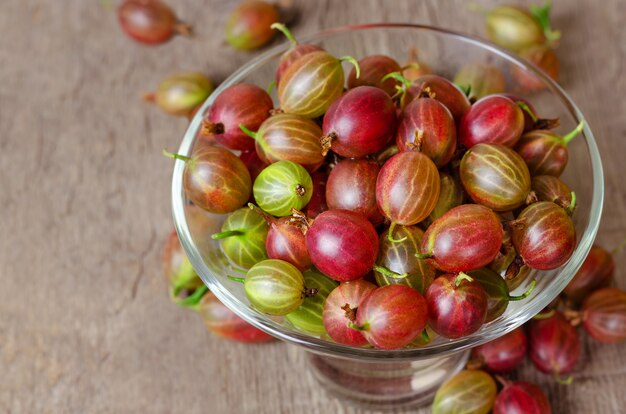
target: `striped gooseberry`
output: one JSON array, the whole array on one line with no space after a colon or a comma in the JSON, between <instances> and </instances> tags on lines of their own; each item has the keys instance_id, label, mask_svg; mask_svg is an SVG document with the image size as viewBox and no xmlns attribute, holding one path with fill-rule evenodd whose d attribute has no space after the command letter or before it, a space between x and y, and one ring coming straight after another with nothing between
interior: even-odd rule
<instances>
[{"instance_id":1,"label":"striped gooseberry","mask_svg":"<svg viewBox=\"0 0 626 414\"><path fill-rule=\"evenodd\" d=\"M347 323L356 321L356 313L360 305L367 296L376 289L376 285L362 279L359 279L342 283L333 290L331 292L324 303L323 310L323 322L325 329L328 334L334 341L345 345L360 346L367 344L367 341L361 332L349 327Z\"/></svg>"},{"instance_id":2,"label":"striped gooseberry","mask_svg":"<svg viewBox=\"0 0 626 414\"><path fill-rule=\"evenodd\" d=\"M289 41L291 45L287 51L281 55L275 78L276 85L279 85L282 77L286 71L297 59L306 54L318 51L323 51L323 49L319 46L311 44L299 44L284 24L280 23L273 23L271 28L281 31Z\"/></svg>"},{"instance_id":3,"label":"striped gooseberry","mask_svg":"<svg viewBox=\"0 0 626 414\"><path fill-rule=\"evenodd\" d=\"M268 233L268 226L264 218L248 208L241 208L229 215L222 225L220 232L212 234L211 238L219 241L221 249L225 256L235 265L246 269L250 268L258 262L267 258L267 254L265 246Z\"/></svg>"},{"instance_id":4,"label":"striped gooseberry","mask_svg":"<svg viewBox=\"0 0 626 414\"><path fill-rule=\"evenodd\" d=\"M497 392L497 387L495 382L491 376L485 372L480 370L465 370L460 372L442 384L435 394L432 410L432 414L450 414L459 413L488 414L491 410L495 401Z\"/></svg>"},{"instance_id":5,"label":"striped gooseberry","mask_svg":"<svg viewBox=\"0 0 626 414\"><path fill-rule=\"evenodd\" d=\"M310 172L315 171L324 161L320 139L322 132L321 128L311 119L298 115L283 113L278 113L267 118L260 126L258 132L249 131L243 124L239 126L245 133L256 141L255 146L260 159L269 164L283 160L291 161L301 165Z\"/></svg>"},{"instance_id":6,"label":"striped gooseberry","mask_svg":"<svg viewBox=\"0 0 626 414\"><path fill-rule=\"evenodd\" d=\"M366 340L372 345L377 348L390 350L405 347L415 340L422 332L426 325L428 318L428 312L426 302L420 293L406 285L388 285L374 289L360 304L356 313L356 322L350 326L362 332Z\"/></svg>"},{"instance_id":7,"label":"striped gooseberry","mask_svg":"<svg viewBox=\"0 0 626 414\"><path fill-rule=\"evenodd\" d=\"M396 135L396 144L401 151L409 151L414 150L419 151L430 157L438 168L445 166L452 158L456 149L457 139L455 122L449 110L441 103L434 98L423 97L414 100L404 108Z\"/></svg>"},{"instance_id":8,"label":"striped gooseberry","mask_svg":"<svg viewBox=\"0 0 626 414\"><path fill-rule=\"evenodd\" d=\"M480 283L464 273L457 274L445 274L438 277L434 280L425 292L425 298L428 305L428 322L431 328L441 336L452 339L465 337L475 332L484 324L487 313L487 295Z\"/></svg>"},{"instance_id":9,"label":"striped gooseberry","mask_svg":"<svg viewBox=\"0 0 626 414\"><path fill-rule=\"evenodd\" d=\"M379 212L376 200L376 182L380 167L375 161L366 159L345 159L338 162L329 174L326 186L326 193L325 197L327 205L331 209L344 209L353 211L362 214L375 225L380 224L383 220L383 215Z\"/></svg>"},{"instance_id":10,"label":"striped gooseberry","mask_svg":"<svg viewBox=\"0 0 626 414\"><path fill-rule=\"evenodd\" d=\"M494 403L493 414L551 414L552 410L548 399L540 387L529 382L521 381L510 382L505 380L503 384L504 388L499 393Z\"/></svg>"},{"instance_id":11,"label":"striped gooseberry","mask_svg":"<svg viewBox=\"0 0 626 414\"><path fill-rule=\"evenodd\" d=\"M279 20L278 8L273 4L264 1L252 0L248 0L238 5L230 14L227 21L225 31L225 36L227 41L232 47L242 50L250 50L258 48L269 42L274 36L275 32L272 30L271 25Z\"/></svg>"},{"instance_id":12,"label":"striped gooseberry","mask_svg":"<svg viewBox=\"0 0 626 414\"><path fill-rule=\"evenodd\" d=\"M491 209L475 204L464 204L450 210L432 223L427 229L422 240L421 253L416 256L420 258L428 258L437 268L447 272L462 272L477 269L488 265L497 255L502 244L503 236L502 226L499 218Z\"/></svg>"},{"instance_id":13,"label":"striped gooseberry","mask_svg":"<svg viewBox=\"0 0 626 414\"><path fill-rule=\"evenodd\" d=\"M181 245L176 231L174 230L170 233L163 250L162 257L162 261L164 273L168 281L170 298L177 304L184 307L191 307L195 306L197 302L206 292L206 288L204 284L193 268Z\"/></svg>"},{"instance_id":14,"label":"striped gooseberry","mask_svg":"<svg viewBox=\"0 0 626 414\"><path fill-rule=\"evenodd\" d=\"M531 199L531 178L527 167L522 157L510 148L496 144L478 144L469 149L464 155L460 165L460 177L464 188L473 201L497 211L509 211L521 206Z\"/></svg>"},{"instance_id":15,"label":"striped gooseberry","mask_svg":"<svg viewBox=\"0 0 626 414\"><path fill-rule=\"evenodd\" d=\"M410 151L396 154L386 161L379 173L376 186L376 197L379 208L385 217L393 223L408 225L417 224L426 218L433 210L439 197L440 189L439 173L436 166L430 158L421 152Z\"/></svg>"},{"instance_id":16,"label":"striped gooseberry","mask_svg":"<svg viewBox=\"0 0 626 414\"><path fill-rule=\"evenodd\" d=\"M330 150L344 157L357 158L376 153L384 148L393 136L396 126L396 110L391 97L382 90L371 86L360 86L349 90L330 105L324 117L323 126L323 136L321 140L324 155Z\"/></svg>"},{"instance_id":17,"label":"striped gooseberry","mask_svg":"<svg viewBox=\"0 0 626 414\"><path fill-rule=\"evenodd\" d=\"M361 214L342 209L335 209L321 212L306 231L306 245L313 264L324 274L340 282L353 280L363 277L373 268L378 252L378 236L372 224Z\"/></svg>"},{"instance_id":18,"label":"striped gooseberry","mask_svg":"<svg viewBox=\"0 0 626 414\"><path fill-rule=\"evenodd\" d=\"M293 209L301 210L308 203L312 195L312 181L308 172L300 165L290 161L280 161L271 164L260 173L254 182L253 189L254 198L261 209L270 214L280 217L290 215Z\"/></svg>"},{"instance_id":19,"label":"striped gooseberry","mask_svg":"<svg viewBox=\"0 0 626 414\"><path fill-rule=\"evenodd\" d=\"M243 83L228 87L218 95L205 116L202 123L201 134L205 136L213 137L218 143L229 148L239 150L253 150L256 142L243 132L239 126L243 124L248 130L257 131L264 120L270 116L270 112L273 108L272 99L266 91L255 85Z\"/></svg>"},{"instance_id":20,"label":"striped gooseberry","mask_svg":"<svg viewBox=\"0 0 626 414\"><path fill-rule=\"evenodd\" d=\"M557 32L553 32L547 31L548 27L542 27L542 22L536 18L533 14L523 7L514 5L500 5L489 11L486 16L486 30L488 38L493 42L514 52L518 52L532 45L546 43L546 38L545 33L552 33L551 37L558 36ZM544 23L548 24L549 20Z\"/></svg>"},{"instance_id":21,"label":"striped gooseberry","mask_svg":"<svg viewBox=\"0 0 626 414\"><path fill-rule=\"evenodd\" d=\"M179 34L185 36L191 36L191 26L179 21L171 8L160 0L123 0L117 10L117 14L121 27L128 36L141 43L154 45L163 43L167 41L175 34Z\"/></svg>"},{"instance_id":22,"label":"striped gooseberry","mask_svg":"<svg viewBox=\"0 0 626 414\"><path fill-rule=\"evenodd\" d=\"M397 61L386 55L369 55L357 61L360 69L360 75L357 79L357 73L356 68L352 68L347 81L349 89L353 89L359 86L371 86L379 88L386 92L389 96L393 96L396 92L397 81L393 79L382 80L386 75L392 72L398 72L402 70Z\"/></svg>"},{"instance_id":23,"label":"striped gooseberry","mask_svg":"<svg viewBox=\"0 0 626 414\"><path fill-rule=\"evenodd\" d=\"M512 331L487 343L472 349L471 358L469 365L480 367L492 373L506 373L515 370L525 359L528 347L526 334L523 327L518 327Z\"/></svg>"},{"instance_id":24,"label":"striped gooseberry","mask_svg":"<svg viewBox=\"0 0 626 414\"><path fill-rule=\"evenodd\" d=\"M292 218L288 216L286 217L276 218L268 214L250 202L249 207L262 217L266 221L269 226L265 240L265 248L267 255L270 259L279 259L290 263L302 271L311 266L311 260L306 248L304 235L298 226L294 224Z\"/></svg>"},{"instance_id":25,"label":"striped gooseberry","mask_svg":"<svg viewBox=\"0 0 626 414\"><path fill-rule=\"evenodd\" d=\"M439 197L435 206L428 218L431 222L437 219L453 208L462 204L464 199L463 190L459 182L450 175L440 171L440 190Z\"/></svg>"},{"instance_id":26,"label":"striped gooseberry","mask_svg":"<svg viewBox=\"0 0 626 414\"><path fill-rule=\"evenodd\" d=\"M570 188L570 187L557 177L549 175L540 175L532 177L531 183L531 187L539 201L549 201L554 203L567 210L571 216L575 207L575 195Z\"/></svg>"},{"instance_id":27,"label":"striped gooseberry","mask_svg":"<svg viewBox=\"0 0 626 414\"><path fill-rule=\"evenodd\" d=\"M588 334L596 340L603 343L620 343L626 341L626 292L616 288L603 288L592 293L585 299L582 309L582 323L585 330Z\"/></svg>"},{"instance_id":28,"label":"striped gooseberry","mask_svg":"<svg viewBox=\"0 0 626 414\"><path fill-rule=\"evenodd\" d=\"M459 128L459 141L464 147L469 148L481 143L496 144L512 147L516 144L522 135L524 127L524 114L518 105L508 98L502 95L488 95L474 103L462 119Z\"/></svg>"},{"instance_id":29,"label":"striped gooseberry","mask_svg":"<svg viewBox=\"0 0 626 414\"><path fill-rule=\"evenodd\" d=\"M529 333L529 340L530 358L536 368L543 373L553 374L559 382L567 382L571 381L571 377L567 379L562 379L561 375L570 373L574 368L580 356L580 339L576 330L565 318L559 311L554 311L551 315L533 319L530 324Z\"/></svg>"},{"instance_id":30,"label":"striped gooseberry","mask_svg":"<svg viewBox=\"0 0 626 414\"><path fill-rule=\"evenodd\" d=\"M214 89L210 79L201 73L193 72L188 73L181 73L169 76L161 81L158 86L156 92L144 95L144 101L153 102L166 113L177 116L188 116L202 104Z\"/></svg>"},{"instance_id":31,"label":"striped gooseberry","mask_svg":"<svg viewBox=\"0 0 626 414\"><path fill-rule=\"evenodd\" d=\"M257 263L249 269L244 278L233 277L229 276L231 280L243 283L246 296L254 308L269 315L282 316L294 311L300 307L305 297L315 296L317 289L305 287L304 277L296 267L285 261L274 259L267 259Z\"/></svg>"},{"instance_id":32,"label":"striped gooseberry","mask_svg":"<svg viewBox=\"0 0 626 414\"><path fill-rule=\"evenodd\" d=\"M527 206L518 216L512 230L512 241L519 255L523 259L524 263L534 269L543 270L555 269L565 263L573 253L576 243L576 237L574 225L571 218L564 209L551 202L540 201Z\"/></svg>"},{"instance_id":33,"label":"striped gooseberry","mask_svg":"<svg viewBox=\"0 0 626 414\"><path fill-rule=\"evenodd\" d=\"M302 331L316 335L321 335L326 332L323 321L323 315L324 303L331 292L337 287L337 283L324 275L315 269L312 268L303 272L305 286L309 289L317 289L317 293L313 296L305 297L299 308L284 316L293 326Z\"/></svg>"},{"instance_id":34,"label":"striped gooseberry","mask_svg":"<svg viewBox=\"0 0 626 414\"><path fill-rule=\"evenodd\" d=\"M312 118L316 118L324 114L333 102L342 94L344 86L344 74L341 62L345 60L356 65L356 59L347 56L339 59L324 51L314 51L301 56L290 65L282 75L278 88L278 95L281 109L288 113L292 113Z\"/></svg>"},{"instance_id":35,"label":"striped gooseberry","mask_svg":"<svg viewBox=\"0 0 626 414\"><path fill-rule=\"evenodd\" d=\"M527 164L530 172L533 176L538 175L552 175L557 177L561 175L567 164L569 157L569 152L566 145L574 138L581 133L584 127L584 121L581 121L576 128L564 136L561 136L549 130L535 130L524 134L517 144L515 148Z\"/></svg>"},{"instance_id":36,"label":"striped gooseberry","mask_svg":"<svg viewBox=\"0 0 626 414\"><path fill-rule=\"evenodd\" d=\"M406 105L415 98L419 97L424 91L428 91L433 97L444 105L451 113L457 123L470 108L470 102L466 95L455 85L445 78L434 74L428 74L414 80L407 92Z\"/></svg>"},{"instance_id":37,"label":"striped gooseberry","mask_svg":"<svg viewBox=\"0 0 626 414\"><path fill-rule=\"evenodd\" d=\"M201 147L190 156L175 154L164 151L165 155L185 162L185 168L183 178L183 186L186 196L197 206L212 213L223 214L231 212L241 207L249 199L251 192L251 180L249 172L243 162L236 156L225 148L206 145Z\"/></svg>"}]
</instances>

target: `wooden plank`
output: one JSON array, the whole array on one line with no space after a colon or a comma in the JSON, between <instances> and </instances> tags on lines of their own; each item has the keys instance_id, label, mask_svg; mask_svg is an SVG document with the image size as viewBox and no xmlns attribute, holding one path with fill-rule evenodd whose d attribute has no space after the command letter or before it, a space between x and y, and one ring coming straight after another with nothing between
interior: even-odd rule
<instances>
[{"instance_id":1,"label":"wooden plank","mask_svg":"<svg viewBox=\"0 0 626 414\"><path fill-rule=\"evenodd\" d=\"M5 0L0 3L0 185L0 207L4 218L0 227L0 412L22 413L107 412L314 413L366 413L327 396L306 371L303 351L280 343L252 347L224 342L206 333L198 317L169 304L160 267L160 253L164 239L172 226L169 199L171 163L160 155L162 147L177 148L187 122L165 116L139 99L167 74L182 70L204 70L217 82L257 54L236 52L225 45L222 32L226 15L237 1L169 1L182 17L195 25L196 39L178 38L163 46L145 48L130 41L120 32L114 13L103 8L100 2L73 0L60 4L34 0ZM622 1L555 1L554 24L565 34L558 52L563 68L562 83L586 115L602 152L606 177L606 204L599 242L607 247L618 243L626 232L626 193L623 154L626 149L623 65L626 53L626 3ZM384 21L426 23L476 34L482 33L481 16L468 12L462 1L297 0L302 18L294 30L296 36L343 24ZM549 393L555 413L621 413L626 377L626 346L603 346L585 340L583 360L576 372L574 385L561 387L526 364L518 376L538 383ZM626 289L626 275L618 269L617 285ZM618 263L626 263L626 251L617 256ZM486 7L496 1L480 1ZM427 413L428 408L411 412Z\"/></svg>"}]
</instances>

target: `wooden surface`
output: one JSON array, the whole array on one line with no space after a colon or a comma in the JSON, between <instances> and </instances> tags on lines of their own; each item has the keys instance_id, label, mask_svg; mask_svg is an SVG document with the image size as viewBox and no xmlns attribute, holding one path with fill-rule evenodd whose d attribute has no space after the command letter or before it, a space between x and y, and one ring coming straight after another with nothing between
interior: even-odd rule
<instances>
[{"instance_id":1,"label":"wooden surface","mask_svg":"<svg viewBox=\"0 0 626 414\"><path fill-rule=\"evenodd\" d=\"M198 317L169 303L160 262L162 244L172 227L169 198L172 163L161 155L162 147L177 148L187 121L166 116L139 99L167 74L183 70L203 70L217 82L255 55L232 51L223 42L223 20L236 1L169 0L181 17L194 25L197 35L193 40L178 38L161 47L145 47L128 40L121 32L114 13L95 0L40 1L30 0L1 0L0 9L0 209L0 412L21 413L363 413L327 396L305 370L303 352L281 343L253 347L222 341L207 333ZM565 34L558 53L562 63L562 84L586 115L602 152L606 177L605 211L598 241L605 246L615 245L626 234L626 193L625 178L626 118L624 65L626 54L626 1L555 0L554 25ZM481 16L468 12L463 1L299 1L302 19L294 29L296 36L343 24L382 21L427 23L481 35ZM518 376L541 384L549 393L555 413L624 413L626 378L626 346L604 346L585 340L582 357L572 386L559 386L527 365ZM617 285L626 289L626 275L618 265ZM626 251L616 258L622 266L626 264Z\"/></svg>"}]
</instances>

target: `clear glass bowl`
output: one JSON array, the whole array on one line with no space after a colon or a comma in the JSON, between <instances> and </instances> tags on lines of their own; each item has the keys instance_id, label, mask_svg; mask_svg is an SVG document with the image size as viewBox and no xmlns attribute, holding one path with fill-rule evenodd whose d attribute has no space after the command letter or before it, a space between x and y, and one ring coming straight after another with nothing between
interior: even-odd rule
<instances>
[{"instance_id":1,"label":"clear glass bowl","mask_svg":"<svg viewBox=\"0 0 626 414\"><path fill-rule=\"evenodd\" d=\"M182 187L184 162L175 161L172 190L174 221L183 247L201 278L223 303L248 322L284 341L301 346L318 356L312 356L314 373L335 393L369 405L410 404L427 401L440 382L462 367L466 353L461 352L494 339L521 325L543 309L562 291L584 260L592 244L598 229L603 204L603 177L600 157L591 131L586 123L583 133L569 144L570 161L562 177L577 194L577 208L573 218L577 233L578 245L570 260L562 268L543 272L531 272L513 293L523 292L534 277L538 281L535 289L526 300L510 303L505 313L470 336L455 340L439 338L424 347L390 351L346 346L296 330L281 318L270 317L250 308L241 285L226 278L234 272L217 244L208 235L218 230L226 216L211 216L209 220L197 220L197 209L190 208ZM543 118L560 118L559 132L564 133L571 130L583 119L583 115L563 90L540 70L503 49L473 37L429 26L398 24L377 24L344 27L328 30L316 35L299 39L301 43L312 43L320 45L335 56L351 55L358 58L373 54L387 54L403 64L412 48L418 48L420 61L425 63L436 73L451 79L460 67L468 63L487 63L499 68L507 79L507 91L529 99ZM222 91L233 84L247 82L266 87L273 79L280 56L290 45L284 44L269 51L239 69L220 85L204 104L190 124L179 150L180 154L189 154L194 146L203 115ZM514 67L545 86L539 93L527 94L516 82L511 73ZM373 378L394 380L386 384L362 385ZM409 387L398 386L396 382L400 377L410 381ZM401 395L392 391L402 389ZM278 106L274 90L273 98Z\"/></svg>"}]
</instances>

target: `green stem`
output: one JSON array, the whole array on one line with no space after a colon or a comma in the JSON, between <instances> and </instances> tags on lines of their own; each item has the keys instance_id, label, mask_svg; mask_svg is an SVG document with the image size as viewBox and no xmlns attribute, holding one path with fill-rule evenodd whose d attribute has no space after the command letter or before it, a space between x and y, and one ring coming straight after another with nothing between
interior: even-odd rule
<instances>
[{"instance_id":1,"label":"green stem","mask_svg":"<svg viewBox=\"0 0 626 414\"><path fill-rule=\"evenodd\" d=\"M401 70L403 72L409 69L421 70L421 65L417 62L412 62L402 67Z\"/></svg>"},{"instance_id":2,"label":"green stem","mask_svg":"<svg viewBox=\"0 0 626 414\"><path fill-rule=\"evenodd\" d=\"M571 200L569 205L566 209L566 211L570 217L573 213L576 207L577 198L576 197L576 193L572 191L571 194Z\"/></svg>"},{"instance_id":3,"label":"green stem","mask_svg":"<svg viewBox=\"0 0 626 414\"><path fill-rule=\"evenodd\" d=\"M350 56L344 56L339 59L339 61L346 61L350 63L355 67L356 73L356 78L358 79L360 76L360 67L357 60L354 57Z\"/></svg>"},{"instance_id":4,"label":"green stem","mask_svg":"<svg viewBox=\"0 0 626 414\"><path fill-rule=\"evenodd\" d=\"M516 105L519 107L530 116L534 124L535 123L536 123L538 119L537 117L531 109L525 102L521 101L515 101Z\"/></svg>"},{"instance_id":5,"label":"green stem","mask_svg":"<svg viewBox=\"0 0 626 414\"><path fill-rule=\"evenodd\" d=\"M264 211L259 207L252 203L248 203L248 207L252 210L258 214L269 224L273 223L277 220L275 218Z\"/></svg>"},{"instance_id":6,"label":"green stem","mask_svg":"<svg viewBox=\"0 0 626 414\"><path fill-rule=\"evenodd\" d=\"M183 307L193 307L199 303L202 298L209 290L207 286L201 286L194 291L193 294L182 300L177 303Z\"/></svg>"},{"instance_id":7,"label":"green stem","mask_svg":"<svg viewBox=\"0 0 626 414\"><path fill-rule=\"evenodd\" d=\"M404 241L407 240L407 236L404 237L400 239L394 239L393 236L393 232L397 224L396 222L392 222L389 228L387 238L391 243L399 243Z\"/></svg>"},{"instance_id":8,"label":"green stem","mask_svg":"<svg viewBox=\"0 0 626 414\"><path fill-rule=\"evenodd\" d=\"M250 130L244 125L243 124L239 124L239 128L247 135L256 140L257 140L258 136L258 133Z\"/></svg>"},{"instance_id":9,"label":"green stem","mask_svg":"<svg viewBox=\"0 0 626 414\"><path fill-rule=\"evenodd\" d=\"M460 272L457 276L455 280L455 286L458 287L459 287L462 281L465 280L470 281L468 282L473 282L474 280L473 278L463 272Z\"/></svg>"},{"instance_id":10,"label":"green stem","mask_svg":"<svg viewBox=\"0 0 626 414\"><path fill-rule=\"evenodd\" d=\"M170 158L180 160L186 163L187 162L191 161L191 157L175 153L170 152L165 149L163 149L163 155Z\"/></svg>"},{"instance_id":11,"label":"green stem","mask_svg":"<svg viewBox=\"0 0 626 414\"><path fill-rule=\"evenodd\" d=\"M536 281L537 280L533 279L529 288L522 294L518 296L513 296L509 295L508 298L509 301L517 301L522 300L526 298L531 294L534 289L536 284Z\"/></svg>"},{"instance_id":12,"label":"green stem","mask_svg":"<svg viewBox=\"0 0 626 414\"><path fill-rule=\"evenodd\" d=\"M428 333L426 329L423 329L422 334L421 332L421 337L424 342L428 343L430 340L429 334Z\"/></svg>"},{"instance_id":13,"label":"green stem","mask_svg":"<svg viewBox=\"0 0 626 414\"><path fill-rule=\"evenodd\" d=\"M402 279L407 277L408 273L406 272L402 274L392 271L385 267L376 265L372 268L376 271L388 277L390 277L394 279Z\"/></svg>"},{"instance_id":14,"label":"green stem","mask_svg":"<svg viewBox=\"0 0 626 414\"><path fill-rule=\"evenodd\" d=\"M554 377L556 382L562 385L569 385L573 382L573 378L571 375L568 377L564 379L562 378L558 372L555 372Z\"/></svg>"},{"instance_id":15,"label":"green stem","mask_svg":"<svg viewBox=\"0 0 626 414\"><path fill-rule=\"evenodd\" d=\"M237 277L229 275L228 274L227 278L233 281L240 283L245 283L245 278L243 277Z\"/></svg>"},{"instance_id":16,"label":"green stem","mask_svg":"<svg viewBox=\"0 0 626 414\"><path fill-rule=\"evenodd\" d=\"M410 81L399 72L391 72L384 76L381 80L381 82L383 82L389 79L394 79L398 81L408 88L412 85L411 81Z\"/></svg>"},{"instance_id":17,"label":"green stem","mask_svg":"<svg viewBox=\"0 0 626 414\"><path fill-rule=\"evenodd\" d=\"M416 252L415 257L422 260L426 259L431 258L435 255L431 252L432 253L417 253Z\"/></svg>"},{"instance_id":18,"label":"green stem","mask_svg":"<svg viewBox=\"0 0 626 414\"><path fill-rule=\"evenodd\" d=\"M276 82L277 81L273 80L268 84L266 91L268 95L271 94L271 93L274 88L276 84Z\"/></svg>"},{"instance_id":19,"label":"green stem","mask_svg":"<svg viewBox=\"0 0 626 414\"><path fill-rule=\"evenodd\" d=\"M276 30L278 30L284 34L287 39L291 42L293 46L297 46L297 42L288 28L284 24L280 23L274 23L269 27Z\"/></svg>"},{"instance_id":20,"label":"green stem","mask_svg":"<svg viewBox=\"0 0 626 414\"><path fill-rule=\"evenodd\" d=\"M347 324L347 326L353 329L358 331L362 331L369 330L369 325L370 324L366 323L362 325L357 325L353 322L352 321L348 321Z\"/></svg>"},{"instance_id":21,"label":"green stem","mask_svg":"<svg viewBox=\"0 0 626 414\"><path fill-rule=\"evenodd\" d=\"M194 272L186 272L188 273L184 277L177 279L175 284L173 286L173 292L176 297L180 292L189 282L198 277L196 273Z\"/></svg>"},{"instance_id":22,"label":"green stem","mask_svg":"<svg viewBox=\"0 0 626 414\"><path fill-rule=\"evenodd\" d=\"M228 238L234 236L240 236L245 234L246 233L240 230L228 230L221 232L212 234L211 237L214 240L220 240L226 238Z\"/></svg>"},{"instance_id":23,"label":"green stem","mask_svg":"<svg viewBox=\"0 0 626 414\"><path fill-rule=\"evenodd\" d=\"M582 120L577 126L577 127L566 135L562 137L563 143L566 145L584 129L584 120Z\"/></svg>"},{"instance_id":24,"label":"green stem","mask_svg":"<svg viewBox=\"0 0 626 414\"><path fill-rule=\"evenodd\" d=\"M556 41L560 39L561 33L558 31L552 30L550 18L551 1L549 0L542 6L530 5L529 10L539 22L544 32L544 35L548 41L548 45L552 47L555 45Z\"/></svg>"}]
</instances>

